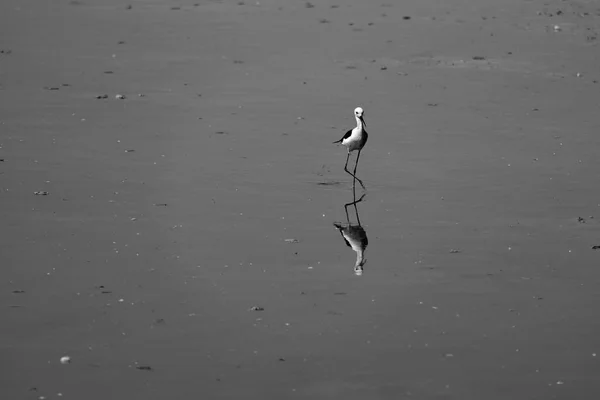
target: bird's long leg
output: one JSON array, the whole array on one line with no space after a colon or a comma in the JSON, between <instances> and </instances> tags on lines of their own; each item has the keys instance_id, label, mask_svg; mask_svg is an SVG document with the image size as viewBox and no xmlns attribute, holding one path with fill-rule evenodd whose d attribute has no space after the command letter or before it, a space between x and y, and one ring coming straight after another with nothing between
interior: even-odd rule
<instances>
[{"instance_id":1,"label":"bird's long leg","mask_svg":"<svg viewBox=\"0 0 600 400\"><path fill-rule=\"evenodd\" d=\"M354 179L356 178L347 168L348 163L349 159L351 153L350 150L348 150L346 162L344 168L345 172L346 172L352 176L353 176L353 189L355 184L355 183Z\"/></svg>"},{"instance_id":2,"label":"bird's long leg","mask_svg":"<svg viewBox=\"0 0 600 400\"><path fill-rule=\"evenodd\" d=\"M348 211L348 206L352 204L351 203L344 205L346 216L348 226L350 226L350 221Z\"/></svg>"},{"instance_id":3,"label":"bird's long leg","mask_svg":"<svg viewBox=\"0 0 600 400\"><path fill-rule=\"evenodd\" d=\"M356 172L360 156L361 152L361 150L359 150L358 153L355 165L354 172L353 176L354 176L356 180L358 180L364 190L365 188L365 187L362 181L357 177L356 176Z\"/></svg>"},{"instance_id":4,"label":"bird's long leg","mask_svg":"<svg viewBox=\"0 0 600 400\"><path fill-rule=\"evenodd\" d=\"M358 211L356 204L354 205L355 209L356 217L358 225L359 226L361 226L361 224Z\"/></svg>"},{"instance_id":5,"label":"bird's long leg","mask_svg":"<svg viewBox=\"0 0 600 400\"><path fill-rule=\"evenodd\" d=\"M353 202L348 203L344 205L348 224L351 225L349 217L348 208L349 206L353 206L355 209L355 213L357 221L359 226L361 226L361 225L357 208L357 204L363 201L363 200L366 195L365 192L357 201L356 199L355 190L353 190Z\"/></svg>"},{"instance_id":6,"label":"bird's long leg","mask_svg":"<svg viewBox=\"0 0 600 400\"><path fill-rule=\"evenodd\" d=\"M352 205L355 205L356 201L356 191L354 183L353 186L353 201L345 204L344 206L347 220L347 222L350 226L350 221L348 211L348 207Z\"/></svg>"},{"instance_id":7,"label":"bird's long leg","mask_svg":"<svg viewBox=\"0 0 600 400\"><path fill-rule=\"evenodd\" d=\"M344 167L345 172L346 172L352 176L353 176L354 179L358 180L363 188L364 188L364 186L361 180L356 177L355 174L354 174L347 169L347 167L351 151L348 151L348 154L345 166ZM354 180L353 179L353 189L355 184ZM356 171L356 167L355 165L355 169ZM359 153L360 155L360 150Z\"/></svg>"},{"instance_id":8,"label":"bird's long leg","mask_svg":"<svg viewBox=\"0 0 600 400\"><path fill-rule=\"evenodd\" d=\"M350 155L350 151L348 151L347 156L346 162L344 168L345 172L346 172L352 175L353 174L349 171L348 171L347 167Z\"/></svg>"},{"instance_id":9,"label":"bird's long leg","mask_svg":"<svg viewBox=\"0 0 600 400\"><path fill-rule=\"evenodd\" d=\"M363 200L366 195L366 193L364 193L358 200L354 201L354 205L356 218L358 225L361 226L361 224L359 214L357 207L357 204L363 201Z\"/></svg>"}]
</instances>

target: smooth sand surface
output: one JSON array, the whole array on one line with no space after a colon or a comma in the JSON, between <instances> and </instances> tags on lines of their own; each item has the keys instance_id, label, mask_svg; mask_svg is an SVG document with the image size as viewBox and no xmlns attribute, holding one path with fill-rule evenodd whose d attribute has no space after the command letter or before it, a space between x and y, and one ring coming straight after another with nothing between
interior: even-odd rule
<instances>
[{"instance_id":1,"label":"smooth sand surface","mask_svg":"<svg viewBox=\"0 0 600 400\"><path fill-rule=\"evenodd\" d=\"M591 1L456 0L358 1L213 1L7 0L0 3L0 175L2 231L0 257L0 398L5 399L454 399L600 399L600 262L599 208L600 204L600 70L600 5ZM352 184L343 170L345 148L330 144L354 124L352 109L363 106L370 136L358 169L368 193L357 209L369 240L364 275L354 276L354 255L332 223L347 222L343 205L352 200Z\"/></svg>"}]
</instances>

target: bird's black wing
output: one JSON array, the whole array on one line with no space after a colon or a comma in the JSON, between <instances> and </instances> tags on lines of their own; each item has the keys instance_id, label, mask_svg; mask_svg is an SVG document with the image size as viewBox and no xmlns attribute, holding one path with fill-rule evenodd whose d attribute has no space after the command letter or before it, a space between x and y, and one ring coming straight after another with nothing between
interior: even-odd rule
<instances>
[{"instance_id":1,"label":"bird's black wing","mask_svg":"<svg viewBox=\"0 0 600 400\"><path fill-rule=\"evenodd\" d=\"M350 244L346 238L343 233L344 227L340 224L334 223L334 225L339 231L341 235L344 240L344 241L348 247L352 248L351 244Z\"/></svg>"},{"instance_id":2,"label":"bird's black wing","mask_svg":"<svg viewBox=\"0 0 600 400\"><path fill-rule=\"evenodd\" d=\"M352 130L348 130L344 136L340 139L337 141L333 142L334 144L339 143L340 143L345 139L349 138L351 136L352 132Z\"/></svg>"}]
</instances>

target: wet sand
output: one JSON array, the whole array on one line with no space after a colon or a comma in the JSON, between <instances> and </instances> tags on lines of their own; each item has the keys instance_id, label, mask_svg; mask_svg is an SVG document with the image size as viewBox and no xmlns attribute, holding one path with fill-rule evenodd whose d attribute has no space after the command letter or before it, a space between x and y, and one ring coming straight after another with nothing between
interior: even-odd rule
<instances>
[{"instance_id":1,"label":"wet sand","mask_svg":"<svg viewBox=\"0 0 600 400\"><path fill-rule=\"evenodd\" d=\"M190 2L89 0L46 2L9 0L0 4L0 174L2 229L0 301L2 398L141 399L326 399L596 399L600 397L599 282L599 244L600 169L598 40L600 9L591 1L413 1L364 4L358 1L208 1ZM353 125L352 109L363 106L370 136L357 172L367 185L367 196L357 207L369 241L363 276L353 275L355 255L332 224L347 221L343 205L353 200L351 181L344 172L345 149L331 144Z\"/></svg>"}]
</instances>

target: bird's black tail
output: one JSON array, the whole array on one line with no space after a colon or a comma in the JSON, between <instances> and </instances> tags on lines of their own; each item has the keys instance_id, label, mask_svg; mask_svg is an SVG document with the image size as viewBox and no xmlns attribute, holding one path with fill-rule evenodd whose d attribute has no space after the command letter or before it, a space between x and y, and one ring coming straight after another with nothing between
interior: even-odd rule
<instances>
[{"instance_id":1,"label":"bird's black tail","mask_svg":"<svg viewBox=\"0 0 600 400\"><path fill-rule=\"evenodd\" d=\"M341 143L343 139L344 138L340 139L337 141L331 143L334 144Z\"/></svg>"}]
</instances>

